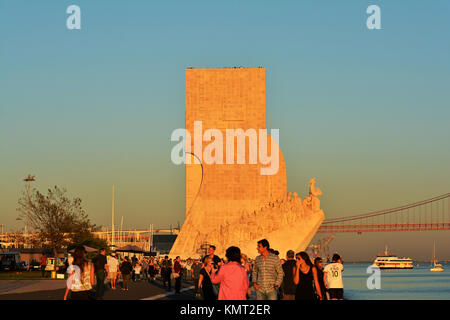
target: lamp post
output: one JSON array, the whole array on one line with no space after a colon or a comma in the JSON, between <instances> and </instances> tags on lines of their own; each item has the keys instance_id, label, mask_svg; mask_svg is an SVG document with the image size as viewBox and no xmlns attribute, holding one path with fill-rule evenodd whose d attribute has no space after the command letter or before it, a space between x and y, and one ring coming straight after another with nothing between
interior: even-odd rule
<instances>
[{"instance_id":1,"label":"lamp post","mask_svg":"<svg viewBox=\"0 0 450 320\"><path fill-rule=\"evenodd\" d=\"M25 246L25 232L26 226L24 226L24 228L22 230L22 237L24 248ZM18 247L20 245L21 241L20 242L16 239L18 239L17 232L15 238L15 239L16 240L14 241L18 243ZM15 219L17 220L15 221L23 221L23 219L19 217Z\"/></svg>"},{"instance_id":2,"label":"lamp post","mask_svg":"<svg viewBox=\"0 0 450 320\"><path fill-rule=\"evenodd\" d=\"M114 250L115 242L114 243L115 232L114 218L115 210L115 188L113 184L112 189L112 223L111 242L111 246Z\"/></svg>"},{"instance_id":3,"label":"lamp post","mask_svg":"<svg viewBox=\"0 0 450 320\"><path fill-rule=\"evenodd\" d=\"M26 234L26 239L28 239L28 234L30 231L29 225L30 223L30 209L31 205L30 192L30 185L32 181L35 181L35 176L31 176L30 174L23 180L28 184L27 188L28 202L27 218L25 234ZM25 241L26 245L28 242L29 241Z\"/></svg>"}]
</instances>

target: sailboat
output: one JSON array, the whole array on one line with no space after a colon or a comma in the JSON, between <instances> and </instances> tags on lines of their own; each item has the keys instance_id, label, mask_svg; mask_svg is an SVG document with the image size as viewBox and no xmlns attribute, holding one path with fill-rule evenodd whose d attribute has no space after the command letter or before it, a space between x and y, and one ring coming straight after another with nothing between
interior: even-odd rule
<instances>
[{"instance_id":1,"label":"sailboat","mask_svg":"<svg viewBox=\"0 0 450 320\"><path fill-rule=\"evenodd\" d=\"M444 270L441 264L437 263L435 255L435 240L434 242L433 259L433 267L431 268L430 269L431 272L440 272L444 271Z\"/></svg>"}]
</instances>

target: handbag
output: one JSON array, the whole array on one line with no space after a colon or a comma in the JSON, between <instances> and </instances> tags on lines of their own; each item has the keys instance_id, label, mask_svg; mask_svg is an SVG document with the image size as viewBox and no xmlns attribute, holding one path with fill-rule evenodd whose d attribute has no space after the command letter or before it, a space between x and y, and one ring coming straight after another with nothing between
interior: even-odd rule
<instances>
[{"instance_id":1,"label":"handbag","mask_svg":"<svg viewBox=\"0 0 450 320\"><path fill-rule=\"evenodd\" d=\"M173 279L175 279L179 277L180 276L179 273L173 272L171 275Z\"/></svg>"}]
</instances>

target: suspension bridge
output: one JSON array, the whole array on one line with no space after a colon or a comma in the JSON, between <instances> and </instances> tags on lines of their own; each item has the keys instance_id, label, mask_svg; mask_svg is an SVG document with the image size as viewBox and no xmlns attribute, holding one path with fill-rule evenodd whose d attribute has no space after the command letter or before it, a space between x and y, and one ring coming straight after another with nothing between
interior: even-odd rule
<instances>
[{"instance_id":1,"label":"suspension bridge","mask_svg":"<svg viewBox=\"0 0 450 320\"><path fill-rule=\"evenodd\" d=\"M450 192L442 195L428 199L394 208L388 209L350 216L325 220L317 232L320 233L333 233L354 232L360 234L364 232L408 231L450 230Z\"/></svg>"}]
</instances>

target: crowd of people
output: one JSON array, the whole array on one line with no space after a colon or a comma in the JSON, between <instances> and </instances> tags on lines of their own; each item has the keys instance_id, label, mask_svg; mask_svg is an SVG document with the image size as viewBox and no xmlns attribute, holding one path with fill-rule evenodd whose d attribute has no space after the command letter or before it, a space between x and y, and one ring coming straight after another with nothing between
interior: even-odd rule
<instances>
[{"instance_id":1,"label":"crowd of people","mask_svg":"<svg viewBox=\"0 0 450 320\"><path fill-rule=\"evenodd\" d=\"M253 260L242 253L238 247L232 246L226 250L225 257L221 258L215 254L216 247L211 245L207 254L201 259L191 259L183 260L178 256L173 260L168 257L118 257L113 253L107 256L104 249L100 249L100 253L91 261L87 261L85 247L76 248L67 271L69 275L67 288L64 299L68 299L68 294L71 290L71 299L88 299L92 288L96 284L95 299L103 299L106 278L112 290L117 290L117 280L122 279L121 290L128 291L129 287L129 282L146 281L153 284L157 277L161 279L163 286L170 291L174 282L175 294L181 294L181 280L193 281L195 296L206 300L247 300L251 298L253 289L257 300L343 300L343 288L342 273L344 269L341 257L337 254L333 255L332 262L323 267L323 260L319 257L312 260L306 252L300 252L296 253L292 250L287 251L285 259L280 259L279 252L271 248L267 240L263 239L257 242L257 250L259 255Z\"/></svg>"}]
</instances>

